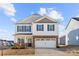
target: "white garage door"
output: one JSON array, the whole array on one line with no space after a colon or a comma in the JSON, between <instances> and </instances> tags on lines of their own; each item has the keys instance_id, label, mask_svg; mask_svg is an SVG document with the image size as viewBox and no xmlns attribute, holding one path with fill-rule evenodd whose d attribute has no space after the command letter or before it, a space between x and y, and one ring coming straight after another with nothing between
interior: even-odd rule
<instances>
[{"instance_id":1,"label":"white garage door","mask_svg":"<svg viewBox=\"0 0 79 59\"><path fill-rule=\"evenodd\" d=\"M39 38L35 40L35 48L56 48L56 42L55 38L53 39L49 39L43 38L45 39L39 39Z\"/></svg>"}]
</instances>

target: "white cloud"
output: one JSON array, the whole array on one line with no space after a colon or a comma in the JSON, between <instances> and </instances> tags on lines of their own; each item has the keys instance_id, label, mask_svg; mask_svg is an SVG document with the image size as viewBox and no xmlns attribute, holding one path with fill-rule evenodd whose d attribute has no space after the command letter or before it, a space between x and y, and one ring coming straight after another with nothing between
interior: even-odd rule
<instances>
[{"instance_id":1,"label":"white cloud","mask_svg":"<svg viewBox=\"0 0 79 59\"><path fill-rule=\"evenodd\" d=\"M59 24L59 28L61 29L65 29L65 26L61 24Z\"/></svg>"},{"instance_id":2,"label":"white cloud","mask_svg":"<svg viewBox=\"0 0 79 59\"><path fill-rule=\"evenodd\" d=\"M7 33L9 31L2 29L0 29L0 34L2 32L3 33Z\"/></svg>"},{"instance_id":3,"label":"white cloud","mask_svg":"<svg viewBox=\"0 0 79 59\"><path fill-rule=\"evenodd\" d=\"M15 22L18 21L14 18L16 11L16 10L13 4L9 3L0 3L0 8L3 10L4 14L10 17L11 17L11 21Z\"/></svg>"},{"instance_id":4,"label":"white cloud","mask_svg":"<svg viewBox=\"0 0 79 59\"><path fill-rule=\"evenodd\" d=\"M18 21L14 18L11 18L11 21L15 23Z\"/></svg>"},{"instance_id":5,"label":"white cloud","mask_svg":"<svg viewBox=\"0 0 79 59\"><path fill-rule=\"evenodd\" d=\"M0 29L0 39L9 40L13 40L14 38L12 33L5 29Z\"/></svg>"},{"instance_id":6,"label":"white cloud","mask_svg":"<svg viewBox=\"0 0 79 59\"><path fill-rule=\"evenodd\" d=\"M64 34L67 32L63 31L59 33L59 37L61 37L67 34Z\"/></svg>"},{"instance_id":7,"label":"white cloud","mask_svg":"<svg viewBox=\"0 0 79 59\"><path fill-rule=\"evenodd\" d=\"M59 24L59 37L63 36L64 34L65 36L65 26L61 24Z\"/></svg>"},{"instance_id":8,"label":"white cloud","mask_svg":"<svg viewBox=\"0 0 79 59\"><path fill-rule=\"evenodd\" d=\"M5 37L7 32L8 34L8 31L4 29L0 29L0 39L4 39L4 35Z\"/></svg>"},{"instance_id":9,"label":"white cloud","mask_svg":"<svg viewBox=\"0 0 79 59\"><path fill-rule=\"evenodd\" d=\"M4 12L7 16L15 16L16 11L13 4L7 3L0 3L0 8L2 8Z\"/></svg>"},{"instance_id":10,"label":"white cloud","mask_svg":"<svg viewBox=\"0 0 79 59\"><path fill-rule=\"evenodd\" d=\"M40 8L40 11L38 13L42 15L44 15L48 12L46 12L46 8Z\"/></svg>"},{"instance_id":11,"label":"white cloud","mask_svg":"<svg viewBox=\"0 0 79 59\"><path fill-rule=\"evenodd\" d=\"M8 15L11 19L10 20L15 23L17 21L14 16L15 16L16 10L13 4L9 3L0 3L0 8L7 17ZM0 29L0 39L10 39L8 40L13 39L13 36L11 32L10 34L10 31L4 29Z\"/></svg>"},{"instance_id":12,"label":"white cloud","mask_svg":"<svg viewBox=\"0 0 79 59\"><path fill-rule=\"evenodd\" d=\"M60 20L63 21L64 19L64 18L61 13L60 13L56 10L52 8L39 8L41 9L37 12L42 15L46 15L54 19Z\"/></svg>"},{"instance_id":13,"label":"white cloud","mask_svg":"<svg viewBox=\"0 0 79 59\"><path fill-rule=\"evenodd\" d=\"M61 15L63 14L61 14L57 11L55 10L53 10L47 15L51 17L51 18L63 20L65 18Z\"/></svg>"}]
</instances>

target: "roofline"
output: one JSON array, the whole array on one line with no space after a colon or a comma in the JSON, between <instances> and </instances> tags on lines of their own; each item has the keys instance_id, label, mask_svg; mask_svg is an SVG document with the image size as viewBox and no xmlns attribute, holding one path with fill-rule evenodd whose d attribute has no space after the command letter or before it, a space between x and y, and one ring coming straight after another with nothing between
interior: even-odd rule
<instances>
[{"instance_id":1,"label":"roofline","mask_svg":"<svg viewBox=\"0 0 79 59\"><path fill-rule=\"evenodd\" d=\"M40 18L33 22L36 22L40 20L41 20L46 17L50 20L52 21L54 21L50 19L54 19L48 16L44 16ZM53 22L57 23L57 22L54 18L55 21Z\"/></svg>"},{"instance_id":2,"label":"roofline","mask_svg":"<svg viewBox=\"0 0 79 59\"><path fill-rule=\"evenodd\" d=\"M66 30L72 18L73 19L77 17L72 17L69 21L65 29Z\"/></svg>"},{"instance_id":3,"label":"roofline","mask_svg":"<svg viewBox=\"0 0 79 59\"><path fill-rule=\"evenodd\" d=\"M46 17L49 18L49 20L53 21L51 19L54 19L48 16L44 16L40 18L35 21L34 23L37 22L37 21L42 19ZM14 24L33 24L31 23L21 23L17 22ZM54 18L55 21L52 23L57 23L57 22Z\"/></svg>"},{"instance_id":4,"label":"roofline","mask_svg":"<svg viewBox=\"0 0 79 59\"><path fill-rule=\"evenodd\" d=\"M31 23L14 23L17 24L33 24Z\"/></svg>"},{"instance_id":5,"label":"roofline","mask_svg":"<svg viewBox=\"0 0 79 59\"><path fill-rule=\"evenodd\" d=\"M20 19L14 24L20 23L18 22L27 18L27 17L31 17L29 16L31 15L24 17L24 19Z\"/></svg>"},{"instance_id":6,"label":"roofline","mask_svg":"<svg viewBox=\"0 0 79 59\"><path fill-rule=\"evenodd\" d=\"M19 21L26 19L28 17L30 17L30 16L31 15L27 16L23 19L18 20L15 24L19 24ZM41 16L43 15L38 14ZM32 16L33 15L32 13L31 17ZM24 23L23 22L23 24L24 24ZM25 22L25 24L26 24L26 23Z\"/></svg>"},{"instance_id":7,"label":"roofline","mask_svg":"<svg viewBox=\"0 0 79 59\"><path fill-rule=\"evenodd\" d=\"M65 29L66 30L72 18L71 18L68 23Z\"/></svg>"}]
</instances>

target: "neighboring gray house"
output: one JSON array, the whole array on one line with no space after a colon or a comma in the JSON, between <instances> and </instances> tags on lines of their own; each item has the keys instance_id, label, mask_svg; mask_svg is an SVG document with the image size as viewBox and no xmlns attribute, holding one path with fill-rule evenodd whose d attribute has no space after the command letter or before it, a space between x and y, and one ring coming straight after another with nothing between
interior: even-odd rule
<instances>
[{"instance_id":1,"label":"neighboring gray house","mask_svg":"<svg viewBox=\"0 0 79 59\"><path fill-rule=\"evenodd\" d=\"M79 45L79 17L74 17L71 19L70 20L66 28L66 39L65 44L68 45Z\"/></svg>"},{"instance_id":2,"label":"neighboring gray house","mask_svg":"<svg viewBox=\"0 0 79 59\"><path fill-rule=\"evenodd\" d=\"M65 37L66 39L66 36L64 35L59 38L60 40L60 45L65 45L66 41Z\"/></svg>"}]
</instances>

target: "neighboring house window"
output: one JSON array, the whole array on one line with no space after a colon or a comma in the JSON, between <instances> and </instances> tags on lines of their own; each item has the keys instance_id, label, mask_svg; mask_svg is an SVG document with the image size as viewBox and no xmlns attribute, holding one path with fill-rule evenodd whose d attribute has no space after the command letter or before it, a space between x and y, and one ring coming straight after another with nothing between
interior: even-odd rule
<instances>
[{"instance_id":1,"label":"neighboring house window","mask_svg":"<svg viewBox=\"0 0 79 59\"><path fill-rule=\"evenodd\" d=\"M79 37L77 36L76 35L76 40L79 40Z\"/></svg>"},{"instance_id":2,"label":"neighboring house window","mask_svg":"<svg viewBox=\"0 0 79 59\"><path fill-rule=\"evenodd\" d=\"M31 26L26 26L26 32L31 32Z\"/></svg>"},{"instance_id":3,"label":"neighboring house window","mask_svg":"<svg viewBox=\"0 0 79 59\"><path fill-rule=\"evenodd\" d=\"M55 30L55 26L53 25L48 25L47 28L48 31L54 31Z\"/></svg>"},{"instance_id":4,"label":"neighboring house window","mask_svg":"<svg viewBox=\"0 0 79 59\"><path fill-rule=\"evenodd\" d=\"M43 31L44 29L44 25L37 25L37 31Z\"/></svg>"},{"instance_id":5,"label":"neighboring house window","mask_svg":"<svg viewBox=\"0 0 79 59\"><path fill-rule=\"evenodd\" d=\"M23 30L22 31L23 26L17 26L17 32L22 32Z\"/></svg>"}]
</instances>

